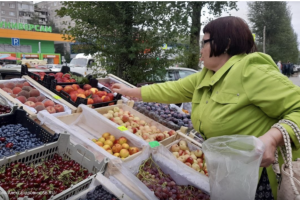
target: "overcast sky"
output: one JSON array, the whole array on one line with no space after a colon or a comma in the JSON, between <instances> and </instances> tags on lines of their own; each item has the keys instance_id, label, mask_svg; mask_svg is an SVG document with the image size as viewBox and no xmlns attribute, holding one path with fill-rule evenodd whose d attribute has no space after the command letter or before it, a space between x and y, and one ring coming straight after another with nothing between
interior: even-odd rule
<instances>
[{"instance_id":1,"label":"overcast sky","mask_svg":"<svg viewBox=\"0 0 300 200\"><path fill-rule=\"evenodd\" d=\"M291 21L294 31L297 33L298 37L298 42L300 43L300 1L288 1L288 4L290 8L290 10L292 14L292 21ZM242 18L248 22L249 22L248 17L247 19L248 10L247 1L238 1L237 3L237 7L240 9L237 11L230 11L230 14L233 16L237 16ZM225 13L221 16L226 16L229 14ZM300 49L300 44L299 46Z\"/></svg>"}]
</instances>

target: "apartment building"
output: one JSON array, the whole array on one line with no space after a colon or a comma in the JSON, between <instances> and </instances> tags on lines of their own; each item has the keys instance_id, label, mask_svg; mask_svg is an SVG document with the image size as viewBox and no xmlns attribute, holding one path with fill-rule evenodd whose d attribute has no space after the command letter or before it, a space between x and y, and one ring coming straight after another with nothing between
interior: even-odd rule
<instances>
[{"instance_id":1,"label":"apartment building","mask_svg":"<svg viewBox=\"0 0 300 200\"><path fill-rule=\"evenodd\" d=\"M26 24L29 19L33 16L34 10L34 5L32 1L0 1L0 21L14 23L22 23Z\"/></svg>"},{"instance_id":2,"label":"apartment building","mask_svg":"<svg viewBox=\"0 0 300 200\"><path fill-rule=\"evenodd\" d=\"M68 16L62 17L62 18L58 16L57 15L55 10L59 10L62 6L62 2L56 1L44 1L34 4L39 8L43 9L47 9L48 13L48 19L54 22L56 27L60 29L61 30L65 28L68 28L69 25L73 27L75 26L75 22L71 21L71 18ZM63 23L66 22L67 24Z\"/></svg>"}]
</instances>

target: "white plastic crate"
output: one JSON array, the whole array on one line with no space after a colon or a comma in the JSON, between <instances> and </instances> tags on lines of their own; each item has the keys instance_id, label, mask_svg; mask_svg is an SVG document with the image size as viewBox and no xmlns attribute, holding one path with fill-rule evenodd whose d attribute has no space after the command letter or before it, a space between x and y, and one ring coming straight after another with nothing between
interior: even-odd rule
<instances>
[{"instance_id":1,"label":"white plastic crate","mask_svg":"<svg viewBox=\"0 0 300 200\"><path fill-rule=\"evenodd\" d=\"M71 159L79 163L81 166L86 168L89 172L95 174L86 179L72 186L66 190L50 198L52 200L65 200L74 195L88 188L92 181L95 177L98 172L103 173L105 172L107 164L109 160L106 158L101 162L97 161L94 156L91 152L80 145L74 145L70 143L70 134L60 134L58 141L36 148L26 151L14 156L9 157L9 159L5 158L0 161L0 167L5 166L3 165L9 166L11 163L16 161L21 163L39 165L43 160L47 160L53 158L54 154L58 154L66 159ZM0 192L0 197L4 200L9 200L7 193L0 187L1 191ZM24 197L26 198L18 198L18 200L34 200L31 198Z\"/></svg>"},{"instance_id":2,"label":"white plastic crate","mask_svg":"<svg viewBox=\"0 0 300 200\"><path fill-rule=\"evenodd\" d=\"M105 190L110 193L114 195L120 200L130 200L130 198L119 188L114 184L107 178L100 173L98 173L96 177L93 181L88 189L81 192L74 196L72 196L72 200L77 200L81 198L85 198L88 192L93 192L97 185L102 185Z\"/></svg>"}]
</instances>

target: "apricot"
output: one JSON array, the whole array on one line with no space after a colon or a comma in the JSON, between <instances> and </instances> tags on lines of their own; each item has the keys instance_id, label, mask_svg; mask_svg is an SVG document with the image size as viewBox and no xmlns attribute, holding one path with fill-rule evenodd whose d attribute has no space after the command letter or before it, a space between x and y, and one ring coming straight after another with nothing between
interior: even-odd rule
<instances>
[{"instance_id":1,"label":"apricot","mask_svg":"<svg viewBox=\"0 0 300 200\"><path fill-rule=\"evenodd\" d=\"M17 96L23 96L27 98L31 97L30 96L29 92L24 90L23 90L17 94L19 95Z\"/></svg>"},{"instance_id":2,"label":"apricot","mask_svg":"<svg viewBox=\"0 0 300 200\"><path fill-rule=\"evenodd\" d=\"M7 88L13 89L15 86L15 84L13 83L6 83L4 86Z\"/></svg>"},{"instance_id":3,"label":"apricot","mask_svg":"<svg viewBox=\"0 0 300 200\"><path fill-rule=\"evenodd\" d=\"M38 112L45 109L44 105L37 105L35 108L37 112ZM39 101L38 103L40 103Z\"/></svg>"},{"instance_id":4,"label":"apricot","mask_svg":"<svg viewBox=\"0 0 300 200\"><path fill-rule=\"evenodd\" d=\"M32 89L30 92L30 97L36 97L40 96L40 92L36 89Z\"/></svg>"},{"instance_id":5,"label":"apricot","mask_svg":"<svg viewBox=\"0 0 300 200\"><path fill-rule=\"evenodd\" d=\"M17 99L22 103L24 104L27 100L27 98L23 96L19 96L15 98Z\"/></svg>"},{"instance_id":6,"label":"apricot","mask_svg":"<svg viewBox=\"0 0 300 200\"><path fill-rule=\"evenodd\" d=\"M32 87L28 86L23 86L22 89L23 90L30 92L32 89Z\"/></svg>"},{"instance_id":7,"label":"apricot","mask_svg":"<svg viewBox=\"0 0 300 200\"><path fill-rule=\"evenodd\" d=\"M3 90L8 93L13 93L11 89L6 87L4 87Z\"/></svg>"},{"instance_id":8,"label":"apricot","mask_svg":"<svg viewBox=\"0 0 300 200\"><path fill-rule=\"evenodd\" d=\"M27 82L25 82L24 81L23 86L29 86L31 85Z\"/></svg>"},{"instance_id":9,"label":"apricot","mask_svg":"<svg viewBox=\"0 0 300 200\"><path fill-rule=\"evenodd\" d=\"M16 87L12 90L13 92L13 94L17 94L22 91L22 88L18 87Z\"/></svg>"},{"instance_id":10,"label":"apricot","mask_svg":"<svg viewBox=\"0 0 300 200\"><path fill-rule=\"evenodd\" d=\"M38 102L37 98L35 97L30 97L26 100L29 101L31 101L35 103Z\"/></svg>"},{"instance_id":11,"label":"apricot","mask_svg":"<svg viewBox=\"0 0 300 200\"><path fill-rule=\"evenodd\" d=\"M46 100L44 103L44 105L46 108L50 106L52 106L54 108L53 106L55 105L53 101L51 100Z\"/></svg>"},{"instance_id":12,"label":"apricot","mask_svg":"<svg viewBox=\"0 0 300 200\"><path fill-rule=\"evenodd\" d=\"M44 96L39 96L37 97L36 97L38 102L41 102L45 99L47 98Z\"/></svg>"}]
</instances>

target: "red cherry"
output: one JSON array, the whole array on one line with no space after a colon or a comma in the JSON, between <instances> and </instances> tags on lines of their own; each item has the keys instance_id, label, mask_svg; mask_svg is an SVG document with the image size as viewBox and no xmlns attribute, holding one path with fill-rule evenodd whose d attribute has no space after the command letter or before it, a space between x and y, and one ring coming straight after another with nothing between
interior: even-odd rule
<instances>
[{"instance_id":1,"label":"red cherry","mask_svg":"<svg viewBox=\"0 0 300 200\"><path fill-rule=\"evenodd\" d=\"M6 144L5 147L8 148L12 148L13 147L13 143L10 143L10 142Z\"/></svg>"},{"instance_id":2,"label":"red cherry","mask_svg":"<svg viewBox=\"0 0 300 200\"><path fill-rule=\"evenodd\" d=\"M6 138L4 137L0 137L0 141L3 142L7 141L6 140Z\"/></svg>"}]
</instances>

